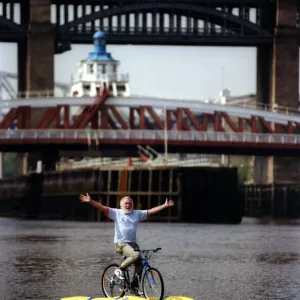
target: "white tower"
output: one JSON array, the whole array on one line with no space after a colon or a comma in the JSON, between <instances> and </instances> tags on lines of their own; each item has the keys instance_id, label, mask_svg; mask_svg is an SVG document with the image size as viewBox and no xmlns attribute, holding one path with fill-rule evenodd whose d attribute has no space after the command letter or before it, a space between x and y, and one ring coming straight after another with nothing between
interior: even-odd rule
<instances>
[{"instance_id":1,"label":"white tower","mask_svg":"<svg viewBox=\"0 0 300 300\"><path fill-rule=\"evenodd\" d=\"M231 94L229 90L230 89L225 88L221 91L220 92L220 102L223 106L223 104L227 104L230 100Z\"/></svg>"},{"instance_id":2,"label":"white tower","mask_svg":"<svg viewBox=\"0 0 300 300\"><path fill-rule=\"evenodd\" d=\"M89 96L94 97L99 95L104 86L109 87L110 95L115 97L119 96L124 97L129 97L130 93L128 79L129 81L128 74L123 75L119 78L117 72L119 61L113 59L110 53L106 52L105 32L99 31L93 35L94 43L94 47L93 52L90 52L87 59L81 60L78 65L78 70L76 75L72 77L71 88L71 96L78 97Z\"/></svg>"}]
</instances>

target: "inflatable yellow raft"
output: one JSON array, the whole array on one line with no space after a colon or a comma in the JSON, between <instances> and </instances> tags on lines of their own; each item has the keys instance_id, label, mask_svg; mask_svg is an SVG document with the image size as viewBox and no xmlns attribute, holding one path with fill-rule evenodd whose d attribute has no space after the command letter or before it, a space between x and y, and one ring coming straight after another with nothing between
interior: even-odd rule
<instances>
[{"instance_id":1,"label":"inflatable yellow raft","mask_svg":"<svg viewBox=\"0 0 300 300\"><path fill-rule=\"evenodd\" d=\"M133 296L125 296L121 298L96 298L81 296L75 296L73 297L61 298L61 300L117 300L115 299L122 300L140 300L144 299L144 298ZM171 296L164 298L164 300L194 300L194 299L182 296ZM158 300L158 298L154 297L150 297L152 298L148 298L148 300Z\"/></svg>"}]
</instances>

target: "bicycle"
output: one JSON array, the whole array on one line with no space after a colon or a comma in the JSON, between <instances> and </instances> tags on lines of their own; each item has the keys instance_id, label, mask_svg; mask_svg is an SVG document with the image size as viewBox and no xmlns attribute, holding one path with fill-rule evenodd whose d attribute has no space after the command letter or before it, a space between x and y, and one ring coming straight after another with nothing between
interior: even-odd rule
<instances>
[{"instance_id":1,"label":"bicycle","mask_svg":"<svg viewBox=\"0 0 300 300\"><path fill-rule=\"evenodd\" d=\"M107 298L111 297L115 297L120 298L124 296L126 292L135 293L135 288L134 283L141 278L142 296L147 299L158 300L163 300L164 292L164 284L162 276L158 269L154 268L150 266L148 261L153 253L157 252L163 248L155 248L157 249L140 250L142 258L142 266L139 272L130 280L130 276L129 267L125 269L124 274L125 279L123 280L119 279L114 273L115 269L119 268L119 265L114 263L106 267L102 275L101 284L102 282L102 289L104 294ZM155 290L160 286L160 291ZM123 255L123 261L127 258ZM153 292L154 296L150 294Z\"/></svg>"}]
</instances>

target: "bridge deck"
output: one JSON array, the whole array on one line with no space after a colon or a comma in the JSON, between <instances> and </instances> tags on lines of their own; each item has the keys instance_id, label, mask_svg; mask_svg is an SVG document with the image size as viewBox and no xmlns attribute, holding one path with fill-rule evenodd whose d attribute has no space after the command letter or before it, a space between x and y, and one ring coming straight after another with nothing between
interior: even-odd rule
<instances>
[{"instance_id":1,"label":"bridge deck","mask_svg":"<svg viewBox=\"0 0 300 300\"><path fill-rule=\"evenodd\" d=\"M144 106L149 106L156 109L174 109L182 107L188 108L195 113L204 113L225 112L230 115L235 117L250 118L254 115L262 117L269 122L274 122L282 124L286 124L290 121L300 123L300 111L289 107L278 107L275 112L273 107L260 103L250 104L246 102L230 103L224 105L216 103L207 103L202 100L192 100L174 99L160 98L141 96L132 96L128 98L120 97L108 98L105 103L109 105L125 108ZM0 109L7 108L14 108L26 106L38 108L52 107L56 107L60 105L77 106L85 106L95 104L95 99L91 97L73 98L75 97L54 97L48 92L41 92L36 92L35 97L22 98L11 100L5 100L0 102Z\"/></svg>"}]
</instances>

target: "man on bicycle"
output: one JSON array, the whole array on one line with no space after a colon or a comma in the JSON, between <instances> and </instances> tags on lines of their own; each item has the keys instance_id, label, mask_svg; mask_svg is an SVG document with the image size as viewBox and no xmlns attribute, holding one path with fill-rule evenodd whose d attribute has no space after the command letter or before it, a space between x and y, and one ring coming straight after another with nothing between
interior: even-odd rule
<instances>
[{"instance_id":1,"label":"man on bicycle","mask_svg":"<svg viewBox=\"0 0 300 300\"><path fill-rule=\"evenodd\" d=\"M128 196L121 198L120 205L121 209L112 208L105 206L100 203L93 200L91 198L88 194L84 195L80 194L80 200L83 202L89 203L104 213L108 217L114 221L115 225L115 231L114 240L116 252L121 255L127 257L121 264L119 268L115 270L115 274L119 279L124 280L124 270L133 263L135 266L134 275L138 273L142 266L141 256L136 238L137 226L140 221L144 221L149 216L157 213L166 208L174 206L173 200L166 199L165 204L146 210L134 210L133 200ZM139 283L136 281L135 286L137 293Z\"/></svg>"}]
</instances>

